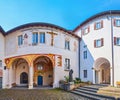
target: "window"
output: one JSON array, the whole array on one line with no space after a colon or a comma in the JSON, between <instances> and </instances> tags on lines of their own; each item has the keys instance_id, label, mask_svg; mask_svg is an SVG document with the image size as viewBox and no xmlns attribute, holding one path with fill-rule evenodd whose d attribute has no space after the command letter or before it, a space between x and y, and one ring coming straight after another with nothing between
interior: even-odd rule
<instances>
[{"instance_id":1,"label":"window","mask_svg":"<svg viewBox=\"0 0 120 100\"><path fill-rule=\"evenodd\" d=\"M84 78L87 78L87 70L83 70Z\"/></svg>"},{"instance_id":2,"label":"window","mask_svg":"<svg viewBox=\"0 0 120 100\"><path fill-rule=\"evenodd\" d=\"M87 59L87 51L84 51L83 54L83 58L86 59Z\"/></svg>"},{"instance_id":3,"label":"window","mask_svg":"<svg viewBox=\"0 0 120 100\"><path fill-rule=\"evenodd\" d=\"M99 47L103 46L103 42L104 42L103 38L96 40L94 40L94 47Z\"/></svg>"},{"instance_id":4,"label":"window","mask_svg":"<svg viewBox=\"0 0 120 100\"><path fill-rule=\"evenodd\" d=\"M70 49L70 41L66 40L65 41L65 49L71 50Z\"/></svg>"},{"instance_id":5,"label":"window","mask_svg":"<svg viewBox=\"0 0 120 100\"><path fill-rule=\"evenodd\" d=\"M65 69L68 70L70 69L70 59L66 58L65 59Z\"/></svg>"},{"instance_id":6,"label":"window","mask_svg":"<svg viewBox=\"0 0 120 100\"><path fill-rule=\"evenodd\" d=\"M120 19L116 19L115 22L115 26L120 26Z\"/></svg>"},{"instance_id":7,"label":"window","mask_svg":"<svg viewBox=\"0 0 120 100\"><path fill-rule=\"evenodd\" d=\"M95 30L103 28L103 21L99 21L101 22L96 22L94 26L94 28Z\"/></svg>"},{"instance_id":8,"label":"window","mask_svg":"<svg viewBox=\"0 0 120 100\"><path fill-rule=\"evenodd\" d=\"M86 28L82 30L82 34L85 35L90 32L90 27L86 27Z\"/></svg>"},{"instance_id":9,"label":"window","mask_svg":"<svg viewBox=\"0 0 120 100\"><path fill-rule=\"evenodd\" d=\"M114 45L120 45L120 37L114 37Z\"/></svg>"},{"instance_id":10,"label":"window","mask_svg":"<svg viewBox=\"0 0 120 100\"><path fill-rule=\"evenodd\" d=\"M23 44L23 37L24 36L20 35L18 37L18 44L19 46Z\"/></svg>"},{"instance_id":11,"label":"window","mask_svg":"<svg viewBox=\"0 0 120 100\"><path fill-rule=\"evenodd\" d=\"M37 44L38 42L38 33L36 32L37 33L33 33L32 40L32 44Z\"/></svg>"},{"instance_id":12,"label":"window","mask_svg":"<svg viewBox=\"0 0 120 100\"><path fill-rule=\"evenodd\" d=\"M2 60L0 60L0 67L2 67Z\"/></svg>"},{"instance_id":13,"label":"window","mask_svg":"<svg viewBox=\"0 0 120 100\"><path fill-rule=\"evenodd\" d=\"M45 43L45 33L40 33L40 43Z\"/></svg>"}]
</instances>

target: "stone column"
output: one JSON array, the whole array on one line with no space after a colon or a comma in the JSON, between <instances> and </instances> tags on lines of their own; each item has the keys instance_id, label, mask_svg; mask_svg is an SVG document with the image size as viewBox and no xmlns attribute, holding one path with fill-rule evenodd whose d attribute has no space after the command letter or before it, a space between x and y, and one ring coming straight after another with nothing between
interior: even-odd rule
<instances>
[{"instance_id":1,"label":"stone column","mask_svg":"<svg viewBox=\"0 0 120 100\"><path fill-rule=\"evenodd\" d=\"M28 88L31 89L33 88L33 65L32 65L30 66L29 67L29 83L28 86L29 84Z\"/></svg>"},{"instance_id":2,"label":"stone column","mask_svg":"<svg viewBox=\"0 0 120 100\"><path fill-rule=\"evenodd\" d=\"M93 84L95 84L95 69L93 69Z\"/></svg>"}]
</instances>

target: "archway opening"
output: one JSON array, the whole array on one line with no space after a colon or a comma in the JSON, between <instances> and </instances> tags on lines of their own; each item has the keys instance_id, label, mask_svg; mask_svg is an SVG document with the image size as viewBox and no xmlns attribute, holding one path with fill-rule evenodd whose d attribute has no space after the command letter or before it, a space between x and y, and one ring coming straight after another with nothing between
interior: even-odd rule
<instances>
[{"instance_id":1,"label":"archway opening","mask_svg":"<svg viewBox=\"0 0 120 100\"><path fill-rule=\"evenodd\" d=\"M33 63L34 65L34 79L33 77L34 86L52 86L53 84L53 65L51 59L46 56L41 56L37 58L36 58Z\"/></svg>"},{"instance_id":2,"label":"archway opening","mask_svg":"<svg viewBox=\"0 0 120 100\"><path fill-rule=\"evenodd\" d=\"M94 65L95 73L95 83L100 84L110 84L110 62L105 58L101 58L103 57L99 58L95 61Z\"/></svg>"},{"instance_id":3,"label":"archway opening","mask_svg":"<svg viewBox=\"0 0 120 100\"><path fill-rule=\"evenodd\" d=\"M12 83L10 83L14 86L28 86L28 78L29 68L28 64L26 60L22 58L18 58L14 60L12 64L11 75L11 79L10 79Z\"/></svg>"}]
</instances>

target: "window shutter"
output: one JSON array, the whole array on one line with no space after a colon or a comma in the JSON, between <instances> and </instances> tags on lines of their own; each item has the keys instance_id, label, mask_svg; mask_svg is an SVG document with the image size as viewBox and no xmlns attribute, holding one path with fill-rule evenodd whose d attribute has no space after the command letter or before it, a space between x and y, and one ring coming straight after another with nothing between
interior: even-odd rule
<instances>
[{"instance_id":1,"label":"window shutter","mask_svg":"<svg viewBox=\"0 0 120 100\"><path fill-rule=\"evenodd\" d=\"M116 26L116 19L114 19L113 22L114 22L114 26Z\"/></svg>"},{"instance_id":2,"label":"window shutter","mask_svg":"<svg viewBox=\"0 0 120 100\"><path fill-rule=\"evenodd\" d=\"M94 40L94 46L96 49L96 40Z\"/></svg>"},{"instance_id":3,"label":"window shutter","mask_svg":"<svg viewBox=\"0 0 120 100\"><path fill-rule=\"evenodd\" d=\"M116 39L118 38L114 37L114 45L116 45Z\"/></svg>"},{"instance_id":4,"label":"window shutter","mask_svg":"<svg viewBox=\"0 0 120 100\"><path fill-rule=\"evenodd\" d=\"M96 30L96 23L94 23L94 30Z\"/></svg>"},{"instance_id":5,"label":"window shutter","mask_svg":"<svg viewBox=\"0 0 120 100\"><path fill-rule=\"evenodd\" d=\"M104 46L104 40L105 39L101 38L101 46Z\"/></svg>"},{"instance_id":6,"label":"window shutter","mask_svg":"<svg viewBox=\"0 0 120 100\"><path fill-rule=\"evenodd\" d=\"M90 26L88 26L88 34L90 31Z\"/></svg>"},{"instance_id":7,"label":"window shutter","mask_svg":"<svg viewBox=\"0 0 120 100\"><path fill-rule=\"evenodd\" d=\"M83 36L84 34L84 30L82 28L81 32Z\"/></svg>"},{"instance_id":8,"label":"window shutter","mask_svg":"<svg viewBox=\"0 0 120 100\"><path fill-rule=\"evenodd\" d=\"M101 28L103 28L103 19L101 22Z\"/></svg>"}]
</instances>

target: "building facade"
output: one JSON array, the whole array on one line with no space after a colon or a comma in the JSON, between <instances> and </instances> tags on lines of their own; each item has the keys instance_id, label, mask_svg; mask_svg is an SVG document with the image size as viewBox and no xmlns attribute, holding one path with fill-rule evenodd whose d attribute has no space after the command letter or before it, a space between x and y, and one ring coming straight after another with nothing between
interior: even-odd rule
<instances>
[{"instance_id":1,"label":"building facade","mask_svg":"<svg viewBox=\"0 0 120 100\"><path fill-rule=\"evenodd\" d=\"M120 58L119 54L120 48L120 33L119 35L120 27L120 11L107 11L95 15L91 17L82 23L72 31L69 31L61 27L52 24L44 23L31 23L19 26L6 32L0 27L0 41L1 39L0 46L1 46L0 53L0 83L2 80L2 88L10 88L14 86L27 86L31 89L34 86L42 85L43 86L47 86L49 85L55 87L59 87L59 81L64 79L64 76L68 76L71 68L73 71L73 78L78 77L83 81L89 81L95 84L109 84L116 87L116 82L120 80L120 64L119 60Z\"/></svg>"},{"instance_id":2,"label":"building facade","mask_svg":"<svg viewBox=\"0 0 120 100\"><path fill-rule=\"evenodd\" d=\"M78 43L79 38L75 35L65 29L55 25L46 23L30 23L28 24L22 25L15 28L7 32L2 32L2 30L0 35L1 43L1 52L0 57L2 61L3 71L3 78L2 87L5 88L10 88L14 86L28 86L29 89L33 88L33 86L39 86L37 85L59 87L59 80L63 80L64 76L68 76L69 74L69 70L73 68L73 78L78 77Z\"/></svg>"},{"instance_id":3,"label":"building facade","mask_svg":"<svg viewBox=\"0 0 120 100\"><path fill-rule=\"evenodd\" d=\"M119 53L120 49L120 11L106 11L93 16L88 19L82 23L74 30L74 34L77 34L80 38L81 36L80 45L80 78L84 81L90 81L94 83L95 84L101 84L99 83L107 84L105 83L115 86L117 81L120 81L120 63L119 59L120 59Z\"/></svg>"}]
</instances>

